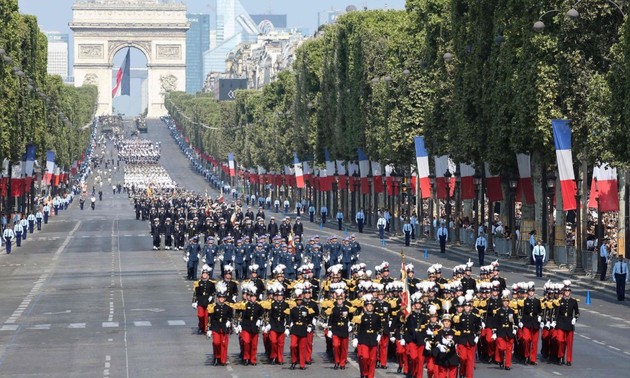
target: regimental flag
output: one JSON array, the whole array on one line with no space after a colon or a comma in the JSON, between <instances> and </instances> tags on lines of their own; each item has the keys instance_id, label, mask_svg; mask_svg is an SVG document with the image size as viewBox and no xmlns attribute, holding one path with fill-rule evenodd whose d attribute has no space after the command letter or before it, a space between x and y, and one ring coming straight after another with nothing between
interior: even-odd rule
<instances>
[{"instance_id":1,"label":"regimental flag","mask_svg":"<svg viewBox=\"0 0 630 378\"><path fill-rule=\"evenodd\" d=\"M617 179L617 172L616 168L612 168L607 164L601 164L601 165L594 167L589 200L588 205L589 208L597 208L597 199L599 198L600 209L602 212L615 211L619 211L619 197Z\"/></svg>"},{"instance_id":2,"label":"regimental flag","mask_svg":"<svg viewBox=\"0 0 630 378\"><path fill-rule=\"evenodd\" d=\"M347 179L346 162L345 162L341 160L336 160L336 164L338 177L338 187L340 190L344 190L348 187L347 183Z\"/></svg>"},{"instance_id":3,"label":"regimental flag","mask_svg":"<svg viewBox=\"0 0 630 378\"><path fill-rule=\"evenodd\" d=\"M26 148L25 172L25 173L27 177L32 177L33 175L35 158L36 156L36 146L34 145L29 144Z\"/></svg>"},{"instance_id":4,"label":"regimental flag","mask_svg":"<svg viewBox=\"0 0 630 378\"><path fill-rule=\"evenodd\" d=\"M460 163L461 190L461 199L464 200L475 199L475 192L474 177L475 170L474 166L468 164Z\"/></svg>"},{"instance_id":5,"label":"regimental flag","mask_svg":"<svg viewBox=\"0 0 630 378\"><path fill-rule=\"evenodd\" d=\"M521 201L524 194L525 200L528 204L534 204L535 200L533 187L531 175L531 171L530 154L516 154L519 173L520 179L519 177L518 185L516 191L516 201L519 202Z\"/></svg>"},{"instance_id":6,"label":"regimental flag","mask_svg":"<svg viewBox=\"0 0 630 378\"><path fill-rule=\"evenodd\" d=\"M230 177L235 177L236 173L234 157L234 155L233 153L229 153L228 155L228 159L229 171Z\"/></svg>"},{"instance_id":7,"label":"regimental flag","mask_svg":"<svg viewBox=\"0 0 630 378\"><path fill-rule=\"evenodd\" d=\"M418 177L419 182L420 186L420 193L422 199L431 197L431 183L429 178L430 172L429 166L428 153L425 147L424 137L420 136L416 136L414 139L416 156Z\"/></svg>"},{"instance_id":8,"label":"regimental flag","mask_svg":"<svg viewBox=\"0 0 630 378\"><path fill-rule=\"evenodd\" d=\"M575 195L576 195L576 186L573 167L571 144L571 131L569 125L570 121L563 119L553 119L552 126L556 151L559 177L563 202L563 211L575 210L577 207Z\"/></svg>"},{"instance_id":9,"label":"regimental flag","mask_svg":"<svg viewBox=\"0 0 630 378\"><path fill-rule=\"evenodd\" d=\"M112 91L112 98L124 95L130 96L130 49L128 49L126 56L122 64L117 73L116 78L116 82L115 86Z\"/></svg>"},{"instance_id":10,"label":"regimental flag","mask_svg":"<svg viewBox=\"0 0 630 378\"><path fill-rule=\"evenodd\" d=\"M409 296L408 280L404 258L401 263L401 281L403 284L403 289L401 295L401 303L400 307L403 311L404 317L405 319L411 312L411 302Z\"/></svg>"},{"instance_id":11,"label":"regimental flag","mask_svg":"<svg viewBox=\"0 0 630 378\"><path fill-rule=\"evenodd\" d=\"M491 202L503 201L503 193L501 187L501 181L500 176L495 174L491 171L489 163L484 163L485 167L486 187L488 200Z\"/></svg>"},{"instance_id":12,"label":"regimental flag","mask_svg":"<svg viewBox=\"0 0 630 378\"><path fill-rule=\"evenodd\" d=\"M384 191L383 180L383 174L381 166L382 165L378 162L372 161L371 164L373 180L374 193L381 193Z\"/></svg>"},{"instance_id":13,"label":"regimental flag","mask_svg":"<svg viewBox=\"0 0 630 378\"><path fill-rule=\"evenodd\" d=\"M46 154L47 158L46 161L46 172L43 180L45 185L47 185L47 186L51 184L52 176L54 175L55 165L55 153L56 152L48 150Z\"/></svg>"},{"instance_id":14,"label":"regimental flag","mask_svg":"<svg viewBox=\"0 0 630 378\"><path fill-rule=\"evenodd\" d=\"M18 163L12 166L11 175L11 197L20 197L23 193L23 183L22 176L23 166L22 162L18 162Z\"/></svg>"},{"instance_id":15,"label":"regimental flag","mask_svg":"<svg viewBox=\"0 0 630 378\"><path fill-rule=\"evenodd\" d=\"M360 184L361 182L361 194L369 194L370 190L369 185L368 176L370 168L370 163L366 156L361 148L358 148L359 170L360 175L361 179Z\"/></svg>"},{"instance_id":16,"label":"regimental flag","mask_svg":"<svg viewBox=\"0 0 630 378\"><path fill-rule=\"evenodd\" d=\"M300 161L296 152L294 152L294 166L296 182L296 187L299 188L305 188L305 182L302 163Z\"/></svg>"},{"instance_id":17,"label":"regimental flag","mask_svg":"<svg viewBox=\"0 0 630 378\"><path fill-rule=\"evenodd\" d=\"M434 159L435 165L435 169L437 192L437 199L447 199L447 180L444 175L448 169L453 176L455 174L454 165L447 155L440 156L435 156ZM456 185L452 185L449 181L449 196L453 197L455 186Z\"/></svg>"}]
</instances>

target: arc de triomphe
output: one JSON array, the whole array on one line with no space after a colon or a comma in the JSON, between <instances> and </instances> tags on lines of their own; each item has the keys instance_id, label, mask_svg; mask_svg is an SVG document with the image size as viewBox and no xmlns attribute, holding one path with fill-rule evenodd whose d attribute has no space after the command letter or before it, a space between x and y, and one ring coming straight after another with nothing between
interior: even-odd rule
<instances>
[{"instance_id":1,"label":"arc de triomphe","mask_svg":"<svg viewBox=\"0 0 630 378\"><path fill-rule=\"evenodd\" d=\"M108 115L112 113L112 78L113 58L117 52L128 47L134 47L143 52L147 59L148 79L148 117L158 117L167 114L164 104L164 93L169 90L185 91L186 33L189 27L185 4L163 3L157 0L76 0L73 6L73 19L70 26L74 33L74 67L75 85L94 84L98 86L99 92L97 115Z\"/></svg>"}]
</instances>

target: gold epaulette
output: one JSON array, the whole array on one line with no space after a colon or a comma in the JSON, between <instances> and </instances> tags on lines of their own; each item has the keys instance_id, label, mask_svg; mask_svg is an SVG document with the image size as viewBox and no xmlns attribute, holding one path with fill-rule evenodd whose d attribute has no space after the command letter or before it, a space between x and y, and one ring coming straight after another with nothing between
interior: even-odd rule
<instances>
[{"instance_id":1,"label":"gold epaulette","mask_svg":"<svg viewBox=\"0 0 630 378\"><path fill-rule=\"evenodd\" d=\"M351 302L352 306L359 308L359 307L363 307L363 300L358 298L352 301Z\"/></svg>"},{"instance_id":2,"label":"gold epaulette","mask_svg":"<svg viewBox=\"0 0 630 378\"><path fill-rule=\"evenodd\" d=\"M332 300L328 299L322 299L320 302L321 307L324 308L332 308L334 304L334 303Z\"/></svg>"},{"instance_id":3,"label":"gold epaulette","mask_svg":"<svg viewBox=\"0 0 630 378\"><path fill-rule=\"evenodd\" d=\"M495 314L496 316L496 312L497 313L499 309L495 309L492 311L494 316Z\"/></svg>"},{"instance_id":4,"label":"gold epaulette","mask_svg":"<svg viewBox=\"0 0 630 378\"><path fill-rule=\"evenodd\" d=\"M212 304L208 305L207 310L209 314L210 314L214 313L215 305L213 302Z\"/></svg>"},{"instance_id":5,"label":"gold epaulette","mask_svg":"<svg viewBox=\"0 0 630 378\"><path fill-rule=\"evenodd\" d=\"M193 286L193 288L197 288L199 285L199 281L194 281Z\"/></svg>"},{"instance_id":6,"label":"gold epaulette","mask_svg":"<svg viewBox=\"0 0 630 378\"><path fill-rule=\"evenodd\" d=\"M352 314L357 311L357 308L353 307L349 307L348 311L351 315Z\"/></svg>"},{"instance_id":7,"label":"gold epaulette","mask_svg":"<svg viewBox=\"0 0 630 378\"><path fill-rule=\"evenodd\" d=\"M311 308L309 306L308 311L309 314L313 314L316 312Z\"/></svg>"},{"instance_id":8,"label":"gold epaulette","mask_svg":"<svg viewBox=\"0 0 630 378\"><path fill-rule=\"evenodd\" d=\"M352 319L352 323L356 324L360 324L361 322L361 315L357 315L359 316L354 316Z\"/></svg>"},{"instance_id":9,"label":"gold epaulette","mask_svg":"<svg viewBox=\"0 0 630 378\"><path fill-rule=\"evenodd\" d=\"M553 305L556 306L560 306L560 301L559 299L555 299L554 301L553 299Z\"/></svg>"},{"instance_id":10,"label":"gold epaulette","mask_svg":"<svg viewBox=\"0 0 630 378\"><path fill-rule=\"evenodd\" d=\"M269 299L267 299L260 302L259 303L263 309L268 310L272 309L271 308L272 301Z\"/></svg>"},{"instance_id":11,"label":"gold epaulette","mask_svg":"<svg viewBox=\"0 0 630 378\"><path fill-rule=\"evenodd\" d=\"M286 315L288 315L290 314L290 309L288 308L283 311Z\"/></svg>"},{"instance_id":12,"label":"gold epaulette","mask_svg":"<svg viewBox=\"0 0 630 378\"><path fill-rule=\"evenodd\" d=\"M329 308L327 308L324 312L324 314L328 316L332 315L333 308L331 307Z\"/></svg>"},{"instance_id":13,"label":"gold epaulette","mask_svg":"<svg viewBox=\"0 0 630 378\"><path fill-rule=\"evenodd\" d=\"M242 302L244 301L236 303L228 303L229 306L235 310L240 311L241 311L245 310L246 306L246 302Z\"/></svg>"},{"instance_id":14,"label":"gold epaulette","mask_svg":"<svg viewBox=\"0 0 630 378\"><path fill-rule=\"evenodd\" d=\"M288 299L290 300L286 300L286 302L289 306L290 310L291 309L296 306L296 304L294 300L292 299Z\"/></svg>"},{"instance_id":15,"label":"gold epaulette","mask_svg":"<svg viewBox=\"0 0 630 378\"><path fill-rule=\"evenodd\" d=\"M460 321L460 315L455 315L453 318L453 323L459 323Z\"/></svg>"},{"instance_id":16,"label":"gold epaulette","mask_svg":"<svg viewBox=\"0 0 630 378\"><path fill-rule=\"evenodd\" d=\"M461 336L461 331L457 330L454 331L455 336Z\"/></svg>"}]
</instances>

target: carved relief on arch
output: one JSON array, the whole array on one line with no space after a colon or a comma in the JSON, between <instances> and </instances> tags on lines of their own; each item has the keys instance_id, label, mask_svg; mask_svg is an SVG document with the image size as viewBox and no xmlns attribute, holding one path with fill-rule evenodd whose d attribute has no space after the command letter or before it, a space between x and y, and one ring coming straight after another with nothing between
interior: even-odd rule
<instances>
[{"instance_id":1,"label":"carved relief on arch","mask_svg":"<svg viewBox=\"0 0 630 378\"><path fill-rule=\"evenodd\" d=\"M166 74L168 75L161 75L160 77L161 89L160 94L164 94L168 92L174 91L177 89L177 85L178 81L177 77L171 74Z\"/></svg>"},{"instance_id":2,"label":"carved relief on arch","mask_svg":"<svg viewBox=\"0 0 630 378\"><path fill-rule=\"evenodd\" d=\"M98 75L94 73L89 73L84 76L83 85L98 85Z\"/></svg>"}]
</instances>

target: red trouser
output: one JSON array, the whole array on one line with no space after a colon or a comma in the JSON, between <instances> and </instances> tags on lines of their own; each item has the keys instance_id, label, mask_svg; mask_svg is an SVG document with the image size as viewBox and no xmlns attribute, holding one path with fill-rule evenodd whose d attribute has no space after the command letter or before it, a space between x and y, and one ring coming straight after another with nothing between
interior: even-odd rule
<instances>
[{"instance_id":1,"label":"red trouser","mask_svg":"<svg viewBox=\"0 0 630 378\"><path fill-rule=\"evenodd\" d=\"M572 362L572 351L573 345L574 331L557 330L558 354L557 353L558 358L566 357L564 362Z\"/></svg>"},{"instance_id":2,"label":"red trouser","mask_svg":"<svg viewBox=\"0 0 630 378\"><path fill-rule=\"evenodd\" d=\"M208 314L207 307L205 306L197 306L198 325L198 329L204 332L204 333L207 332L208 318Z\"/></svg>"},{"instance_id":3,"label":"red trouser","mask_svg":"<svg viewBox=\"0 0 630 378\"><path fill-rule=\"evenodd\" d=\"M476 347L475 344L471 345L458 344L456 348L460 363L460 376L464 376L467 378L473 378L474 367L475 359L475 351Z\"/></svg>"},{"instance_id":4,"label":"red trouser","mask_svg":"<svg viewBox=\"0 0 630 378\"><path fill-rule=\"evenodd\" d=\"M427 377L430 378L436 378L438 377L439 367L435 362L435 358L432 356L428 356L427 358L426 356Z\"/></svg>"},{"instance_id":5,"label":"red trouser","mask_svg":"<svg viewBox=\"0 0 630 378\"><path fill-rule=\"evenodd\" d=\"M307 339L306 346L306 357L305 355L306 362L311 362L312 358L313 345L314 337L314 332L308 332L306 338Z\"/></svg>"},{"instance_id":6,"label":"red trouser","mask_svg":"<svg viewBox=\"0 0 630 378\"><path fill-rule=\"evenodd\" d=\"M250 333L246 331L241 331L241 338L243 346L243 359L250 362L252 364L256 363L257 350L258 340L258 333Z\"/></svg>"},{"instance_id":7,"label":"red trouser","mask_svg":"<svg viewBox=\"0 0 630 378\"><path fill-rule=\"evenodd\" d=\"M359 360L360 372L361 377L374 378L375 374L376 361L377 353L377 346L369 346L362 344L358 344L357 351L357 355Z\"/></svg>"},{"instance_id":8,"label":"red trouser","mask_svg":"<svg viewBox=\"0 0 630 378\"><path fill-rule=\"evenodd\" d=\"M456 378L457 376L457 366L438 366L438 373L437 377L440 378Z\"/></svg>"},{"instance_id":9,"label":"red trouser","mask_svg":"<svg viewBox=\"0 0 630 378\"><path fill-rule=\"evenodd\" d=\"M541 332L542 344L541 348L541 352L542 356L546 357L550 357L551 345L551 336L552 330L551 330L547 328L543 328Z\"/></svg>"},{"instance_id":10,"label":"red trouser","mask_svg":"<svg viewBox=\"0 0 630 378\"><path fill-rule=\"evenodd\" d=\"M283 363L283 353L285 341L285 336L284 332L276 332L272 330L269 332L270 352L269 358L273 359L276 358L278 363Z\"/></svg>"},{"instance_id":11,"label":"red trouser","mask_svg":"<svg viewBox=\"0 0 630 378\"><path fill-rule=\"evenodd\" d=\"M388 351L389 339L389 333L384 333L382 335L378 345L378 355L377 359L381 366L386 366L387 364Z\"/></svg>"},{"instance_id":12,"label":"red trouser","mask_svg":"<svg viewBox=\"0 0 630 378\"><path fill-rule=\"evenodd\" d=\"M229 334L224 332L213 332L212 335L213 339L212 339L214 358L219 360L220 364L226 364L227 360L227 352L228 348Z\"/></svg>"},{"instance_id":13,"label":"red trouser","mask_svg":"<svg viewBox=\"0 0 630 378\"><path fill-rule=\"evenodd\" d=\"M299 364L301 368L304 368L306 363L307 345L307 337L301 337L291 334L290 338L291 342L290 344L292 364L298 363L298 357L299 359Z\"/></svg>"},{"instance_id":14,"label":"red trouser","mask_svg":"<svg viewBox=\"0 0 630 378\"><path fill-rule=\"evenodd\" d=\"M405 374L409 373L408 372L408 362L407 358L406 347L400 344L400 340L397 340L395 344L396 350L396 355L398 363L398 365L402 368L402 372Z\"/></svg>"},{"instance_id":15,"label":"red trouser","mask_svg":"<svg viewBox=\"0 0 630 378\"><path fill-rule=\"evenodd\" d=\"M263 344L265 351L266 356L272 359L271 354L270 333L267 333L263 332L262 337Z\"/></svg>"},{"instance_id":16,"label":"red trouser","mask_svg":"<svg viewBox=\"0 0 630 378\"><path fill-rule=\"evenodd\" d=\"M539 329L531 328L524 327L522 334L522 341L524 348L524 357L533 362L537 361L538 342L539 334Z\"/></svg>"},{"instance_id":17,"label":"red trouser","mask_svg":"<svg viewBox=\"0 0 630 378\"><path fill-rule=\"evenodd\" d=\"M492 329L488 328L484 328L481 335L484 339L486 348L485 352L487 353L488 357L493 358L495 352L496 346L496 340L492 340L492 333L493 335Z\"/></svg>"},{"instance_id":18,"label":"red trouser","mask_svg":"<svg viewBox=\"0 0 630 378\"><path fill-rule=\"evenodd\" d=\"M506 367L511 367L512 353L513 348L514 344L514 339L506 337L500 337L496 339L495 361L500 363L504 363Z\"/></svg>"},{"instance_id":19,"label":"red trouser","mask_svg":"<svg viewBox=\"0 0 630 378\"><path fill-rule=\"evenodd\" d=\"M409 372L413 374L413 377L418 378L422 378L423 374L424 364L424 345L418 345L414 343L408 343L407 346L407 352L409 367Z\"/></svg>"},{"instance_id":20,"label":"red trouser","mask_svg":"<svg viewBox=\"0 0 630 378\"><path fill-rule=\"evenodd\" d=\"M348 341L349 341L348 337L339 337L333 334L332 341L334 360L335 364L340 365L338 366L345 367L348 355Z\"/></svg>"},{"instance_id":21,"label":"red trouser","mask_svg":"<svg viewBox=\"0 0 630 378\"><path fill-rule=\"evenodd\" d=\"M551 332L551 338L549 355L552 356L557 356L559 352L559 334L561 331L557 329L552 329Z\"/></svg>"}]
</instances>

